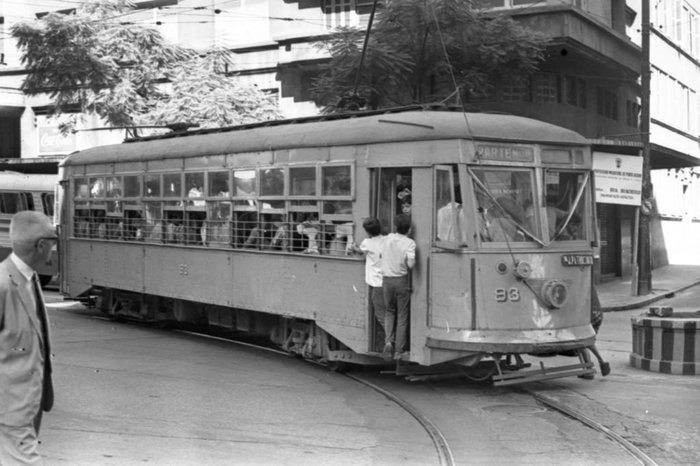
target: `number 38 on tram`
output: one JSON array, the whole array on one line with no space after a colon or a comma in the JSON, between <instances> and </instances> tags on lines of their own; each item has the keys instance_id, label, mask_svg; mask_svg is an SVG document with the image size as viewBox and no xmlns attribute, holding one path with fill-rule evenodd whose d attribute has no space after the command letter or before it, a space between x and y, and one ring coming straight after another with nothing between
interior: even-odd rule
<instances>
[{"instance_id":1,"label":"number 38 on tram","mask_svg":"<svg viewBox=\"0 0 700 466\"><path fill-rule=\"evenodd\" d=\"M410 212L413 238L417 243L416 264L411 273L409 350L396 365L398 370L458 367L462 370L492 368L495 382L503 383L577 375L593 371L580 350L595 342L590 320L593 250L596 243L592 197L591 151L586 139L571 130L518 116L470 113L452 109L416 108L302 119L146 137L77 152L62 162L61 289L70 298L96 297L97 305L111 317L155 322L181 322L265 336L285 350L328 363L380 364L381 328L369 309L363 257L352 252L365 236L361 222L368 217L379 218L384 233L392 232L397 213ZM562 353L580 356L552 368L527 369L529 358Z\"/></svg>"}]
</instances>

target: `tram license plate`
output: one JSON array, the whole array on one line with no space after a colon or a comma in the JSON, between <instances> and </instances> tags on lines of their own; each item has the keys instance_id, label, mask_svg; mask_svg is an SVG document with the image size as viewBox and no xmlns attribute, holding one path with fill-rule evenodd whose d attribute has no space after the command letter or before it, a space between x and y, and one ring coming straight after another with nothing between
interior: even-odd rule
<instances>
[{"instance_id":1,"label":"tram license plate","mask_svg":"<svg viewBox=\"0 0 700 466\"><path fill-rule=\"evenodd\" d=\"M593 265L593 256L591 255L566 254L561 256L562 265L567 266L582 266Z\"/></svg>"}]
</instances>

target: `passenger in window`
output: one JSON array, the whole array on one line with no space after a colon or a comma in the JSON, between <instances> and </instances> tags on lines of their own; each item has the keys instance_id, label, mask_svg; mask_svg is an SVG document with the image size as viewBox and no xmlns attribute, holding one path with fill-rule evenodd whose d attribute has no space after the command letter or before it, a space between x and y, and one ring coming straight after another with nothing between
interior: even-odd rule
<instances>
[{"instance_id":1,"label":"passenger in window","mask_svg":"<svg viewBox=\"0 0 700 466\"><path fill-rule=\"evenodd\" d=\"M297 232L301 235L307 238L307 246L303 253L306 254L320 254L319 241L319 235L321 232L321 226L315 216L310 216L301 223L297 225Z\"/></svg>"},{"instance_id":2,"label":"passenger in window","mask_svg":"<svg viewBox=\"0 0 700 466\"><path fill-rule=\"evenodd\" d=\"M187 197L190 199L197 198L203 198L203 190L201 186L192 185L188 191ZM198 200L196 201L189 201L190 205L197 206L204 206L205 204L204 200Z\"/></svg>"},{"instance_id":3,"label":"passenger in window","mask_svg":"<svg viewBox=\"0 0 700 466\"><path fill-rule=\"evenodd\" d=\"M437 216L437 238L442 241L459 242L466 245L466 224L464 214L461 203L461 197L457 192L455 202L449 201L443 206L438 209ZM460 238L457 237L457 229L455 223L455 216L458 223L460 231Z\"/></svg>"},{"instance_id":4,"label":"passenger in window","mask_svg":"<svg viewBox=\"0 0 700 466\"><path fill-rule=\"evenodd\" d=\"M289 246L289 237L281 215L271 215L262 214L260 223L256 224L250 232L244 244L245 248L268 249L287 250Z\"/></svg>"},{"instance_id":5,"label":"passenger in window","mask_svg":"<svg viewBox=\"0 0 700 466\"><path fill-rule=\"evenodd\" d=\"M381 254L382 281L384 302L386 307L385 320L385 329L388 335L384 350L384 359L390 359L392 350L394 348L394 359L401 359L406 349L408 338L411 285L409 272L415 266L416 243L408 237L411 227L411 218L407 215L401 214L395 217L396 233L391 233L385 238ZM391 346L395 341L395 347Z\"/></svg>"},{"instance_id":6,"label":"passenger in window","mask_svg":"<svg viewBox=\"0 0 700 466\"><path fill-rule=\"evenodd\" d=\"M374 316L378 323L382 334L375 341L380 342L381 347L376 350L383 350L385 347L389 349L388 354L390 354L392 342L389 338L389 332L386 332L385 326L386 314L386 307L384 301L381 262L381 255L384 244L385 237L381 233L381 225L379 220L373 217L369 217L363 221L363 227L367 236L358 246L352 243L352 251L364 254L366 260L365 267L365 280L368 287L368 310L370 314Z\"/></svg>"}]
</instances>

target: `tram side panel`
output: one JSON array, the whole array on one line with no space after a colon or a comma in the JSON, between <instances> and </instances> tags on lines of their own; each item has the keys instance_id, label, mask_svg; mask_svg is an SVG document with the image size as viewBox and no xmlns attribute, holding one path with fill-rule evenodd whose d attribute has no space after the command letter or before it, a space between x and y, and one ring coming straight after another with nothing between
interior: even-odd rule
<instances>
[{"instance_id":1,"label":"tram side panel","mask_svg":"<svg viewBox=\"0 0 700 466\"><path fill-rule=\"evenodd\" d=\"M305 256L205 249L190 249L161 246L136 245L75 239L69 242L67 288L72 296L77 296L95 286L183 301L225 307L231 313L238 309L260 312L291 318L313 321L356 352L367 352L366 287L364 281L364 266L361 260L312 256ZM175 316L187 320L193 316L189 314ZM221 317L225 322L233 319Z\"/></svg>"}]
</instances>

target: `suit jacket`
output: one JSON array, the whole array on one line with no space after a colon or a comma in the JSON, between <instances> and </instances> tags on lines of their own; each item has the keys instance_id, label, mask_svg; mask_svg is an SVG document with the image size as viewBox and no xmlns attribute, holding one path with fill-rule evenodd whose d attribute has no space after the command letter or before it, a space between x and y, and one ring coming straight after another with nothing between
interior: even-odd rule
<instances>
[{"instance_id":1,"label":"suit jacket","mask_svg":"<svg viewBox=\"0 0 700 466\"><path fill-rule=\"evenodd\" d=\"M8 256L0 265L0 425L17 426L31 425L40 409L50 410L53 403L53 389L51 379L51 362L45 361L44 345L49 345L49 341L44 341L41 324L27 287L27 280ZM48 320L46 332L48 338Z\"/></svg>"}]
</instances>

